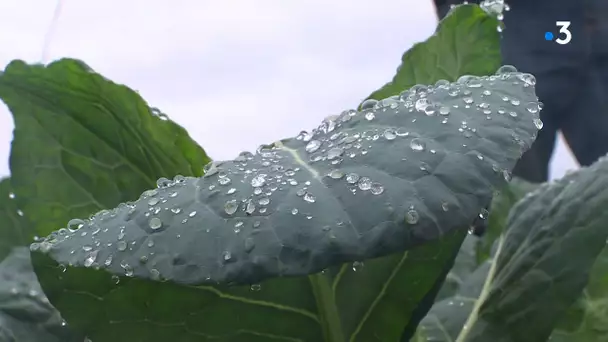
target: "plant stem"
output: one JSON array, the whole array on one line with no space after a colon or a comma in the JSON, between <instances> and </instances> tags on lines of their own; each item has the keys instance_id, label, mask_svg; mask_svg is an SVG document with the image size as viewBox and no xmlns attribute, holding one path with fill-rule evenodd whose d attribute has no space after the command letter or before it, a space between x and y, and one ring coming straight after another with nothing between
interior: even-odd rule
<instances>
[{"instance_id":1,"label":"plant stem","mask_svg":"<svg viewBox=\"0 0 608 342\"><path fill-rule=\"evenodd\" d=\"M499 244L483 286L482 290L475 304L473 309L458 336L455 342L464 342L467 340L469 332L471 331L473 326L476 322L478 318L481 306L484 302L490 293L492 282L496 272L497 266L497 261L502 249L504 240L504 235L501 235L500 239L498 243Z\"/></svg>"},{"instance_id":2,"label":"plant stem","mask_svg":"<svg viewBox=\"0 0 608 342\"><path fill-rule=\"evenodd\" d=\"M330 281L327 276L321 273L317 273L309 277L316 300L320 320L325 338L325 342L345 342L340 319L336 304L334 295Z\"/></svg>"}]
</instances>

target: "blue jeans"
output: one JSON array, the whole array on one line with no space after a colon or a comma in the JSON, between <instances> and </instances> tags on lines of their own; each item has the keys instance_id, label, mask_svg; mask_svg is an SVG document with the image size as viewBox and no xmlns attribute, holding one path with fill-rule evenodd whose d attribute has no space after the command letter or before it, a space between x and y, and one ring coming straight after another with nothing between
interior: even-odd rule
<instances>
[{"instance_id":1,"label":"blue jeans","mask_svg":"<svg viewBox=\"0 0 608 342\"><path fill-rule=\"evenodd\" d=\"M576 158L581 165L588 166L604 155L608 153L608 0L510 0L511 11L505 13L504 21L506 28L502 35L501 50L504 64L514 65L518 70L535 75L537 80L536 91L540 100L544 105L541 115L544 125L531 149L521 158L514 170L515 175L533 182L543 182L547 180L550 159L554 149L557 132L561 131ZM556 21L570 21L571 42L565 45L545 40L545 32L552 32L557 38L559 29L556 25ZM438 14L441 19L446 14L452 1L435 0Z\"/></svg>"}]
</instances>

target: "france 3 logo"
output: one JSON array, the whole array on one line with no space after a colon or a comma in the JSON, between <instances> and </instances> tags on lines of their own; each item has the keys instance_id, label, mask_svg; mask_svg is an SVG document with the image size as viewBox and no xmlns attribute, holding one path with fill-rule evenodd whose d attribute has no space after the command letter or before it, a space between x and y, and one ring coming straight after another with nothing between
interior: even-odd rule
<instances>
[{"instance_id":1,"label":"france 3 logo","mask_svg":"<svg viewBox=\"0 0 608 342\"><path fill-rule=\"evenodd\" d=\"M545 40L550 41L554 41L559 44L562 45L568 44L572 38L572 34L569 28L572 22L568 21L556 21L556 25L559 29L557 36L552 32L549 31L545 32Z\"/></svg>"}]
</instances>

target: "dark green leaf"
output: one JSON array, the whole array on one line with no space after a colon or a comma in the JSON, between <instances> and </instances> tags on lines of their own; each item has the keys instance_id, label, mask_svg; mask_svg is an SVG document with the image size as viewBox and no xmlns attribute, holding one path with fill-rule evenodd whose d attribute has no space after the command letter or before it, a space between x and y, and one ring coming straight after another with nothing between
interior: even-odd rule
<instances>
[{"instance_id":1,"label":"dark green leaf","mask_svg":"<svg viewBox=\"0 0 608 342\"><path fill-rule=\"evenodd\" d=\"M487 230L477 245L476 256L478 264L484 263L490 256L490 252L491 248L504 230L510 210L516 203L528 193L537 188L538 184L531 183L519 178L513 178L508 184L504 186L497 192L493 198L489 215L487 222Z\"/></svg>"},{"instance_id":2,"label":"dark green leaf","mask_svg":"<svg viewBox=\"0 0 608 342\"><path fill-rule=\"evenodd\" d=\"M608 341L608 247L604 247L602 252L596 261L590 273L590 278L586 288L580 298L561 319L559 324L551 335L551 342L604 342Z\"/></svg>"},{"instance_id":3,"label":"dark green leaf","mask_svg":"<svg viewBox=\"0 0 608 342\"><path fill-rule=\"evenodd\" d=\"M476 248L480 242L480 238L470 233L465 239L455 259L453 267L451 268L446 277L442 287L435 299L436 302L446 298L454 296L462 285L478 267L476 256Z\"/></svg>"},{"instance_id":4,"label":"dark green leaf","mask_svg":"<svg viewBox=\"0 0 608 342\"><path fill-rule=\"evenodd\" d=\"M533 342L546 340L558 321L581 294L587 282L590 270L595 263L596 267L606 267L595 260L605 247L608 234L605 224L608 219L608 213L605 209L608 204L608 159L604 158L591 166L566 176L557 182L544 184L517 203L509 215L506 232L499 238L493 260L487 262L466 282L467 287L454 297L446 299L436 304L422 322L418 337L442 341L473 342L491 341L518 342ZM604 296L605 288L595 290L593 299ZM602 304L602 300L590 300L586 303Z\"/></svg>"},{"instance_id":5,"label":"dark green leaf","mask_svg":"<svg viewBox=\"0 0 608 342\"><path fill-rule=\"evenodd\" d=\"M362 112L348 111L336 118L328 119L315 131L260 147L255 155L244 151L236 160L209 163L202 178L181 177L146 192L135 202L124 204L113 210L97 213L76 232L61 230L52 234L42 246L53 247L50 253L57 261L82 266L90 256L90 249L71 252L75 246L89 246L97 252L96 261L120 251L118 241L130 241L138 245L155 240L152 248L138 248L124 255L137 277L152 278L149 267L140 267L133 262L153 251L157 256L178 253L180 268L160 263L157 268L161 277L185 284L220 283L253 283L270 277L309 274L339 263L367 259L399 252L435 239L453 230L467 226L491 198L492 187L505 181L503 177L521 154L523 146L529 146L536 132L532 116L524 107L538 106L533 89L522 81L526 75L505 73L504 77L485 77L432 89L422 94L416 90L404 93L401 100L388 100ZM462 96L450 96L450 92L472 90L471 99L495 108L503 105L502 96L516 98L527 105L509 105L518 117L497 113L489 120L475 108L464 108ZM422 104L450 109L449 116L429 115L412 107ZM125 273L120 265L112 263L107 270L117 274ZM482 95L485 90L493 92L490 96Z\"/></svg>"},{"instance_id":6,"label":"dark green leaf","mask_svg":"<svg viewBox=\"0 0 608 342\"><path fill-rule=\"evenodd\" d=\"M29 225L25 224L21 211L19 210L15 200L15 194L13 193L11 183L9 178L0 179L0 261L10 254L13 248L17 246L27 246L32 240L33 235Z\"/></svg>"},{"instance_id":7,"label":"dark green leaf","mask_svg":"<svg viewBox=\"0 0 608 342\"><path fill-rule=\"evenodd\" d=\"M209 160L202 149L190 138L184 129L149 107L137 93L124 86L115 84L94 72L80 61L65 59L47 65L27 65L21 61L12 61L0 76L0 96L14 116L15 128L10 160L13 187L19 204L39 235L46 235L59 227L72 217L85 217L101 209L114 207L117 203L136 199L144 189L154 186L158 177L179 175L200 176L202 166Z\"/></svg>"},{"instance_id":8,"label":"dark green leaf","mask_svg":"<svg viewBox=\"0 0 608 342\"><path fill-rule=\"evenodd\" d=\"M9 178L0 181L0 342L20 342L24 341L41 342L68 342L72 337L64 325L61 317L42 292L31 265L29 252L29 248L19 246L29 245L31 238L31 230L18 209L14 199Z\"/></svg>"},{"instance_id":9,"label":"dark green leaf","mask_svg":"<svg viewBox=\"0 0 608 342\"><path fill-rule=\"evenodd\" d=\"M59 312L51 305L43 292L32 268L28 247L15 247L7 257L0 261L0 342L82 342L84 337L76 337L66 326Z\"/></svg>"},{"instance_id":10,"label":"dark green leaf","mask_svg":"<svg viewBox=\"0 0 608 342\"><path fill-rule=\"evenodd\" d=\"M373 93L368 97L377 100L398 94L402 91L418 84L433 84L439 80L456 81L461 75L488 75L493 73L501 66L500 43L500 36L496 29L499 24L498 20L489 15L476 5L461 5L452 11L440 22L435 34L425 42L416 44L402 57L402 64L398 67L397 72L392 81Z\"/></svg>"},{"instance_id":11,"label":"dark green leaf","mask_svg":"<svg viewBox=\"0 0 608 342\"><path fill-rule=\"evenodd\" d=\"M490 201L493 187L503 183L518 157L532 143L536 130L532 107L537 105L531 76L514 72L489 77L464 79L457 83L405 92L400 98L385 100L362 112L346 111L340 116L325 120L315 131L258 148L257 154L243 153L235 160L209 164L203 178L179 178L144 193L139 200L95 215L76 231L60 230L35 246L59 263L75 266L58 273L56 263L43 254L34 252L36 271L50 300L58 306L72 327L102 340L125 341L135 336L149 342L179 336L185 341L217 338L223 341L257 340L316 341L391 341L399 337L403 328L385 333L382 318L392 313L407 323L413 315L421 315L418 306L440 284L469 224ZM308 277L286 278L280 276L308 275L336 265L365 260L364 272L376 273L385 283L341 289L339 279L350 279L343 284L354 284L358 276L344 268L336 273L334 269ZM396 275L403 283L414 284L408 274L421 280L419 290L412 287L412 302L393 289L401 284L390 280ZM402 253L381 268L368 259L408 250L412 255ZM225 288L225 284L250 284L276 277L263 283L261 291L252 291L247 287ZM484 107L498 110L489 116L481 112ZM117 285L107 272L123 277ZM439 111L424 111L423 102ZM414 248L426 244L437 244L429 249ZM504 103L504 96L522 102ZM481 106L468 106L470 101Z\"/></svg>"},{"instance_id":12,"label":"dark green leaf","mask_svg":"<svg viewBox=\"0 0 608 342\"><path fill-rule=\"evenodd\" d=\"M505 229L508 214L513 205L526 194L534 190L538 185L524 181L518 178L513 178L509 183L504 185L500 191L496 191L492 200L491 210L487 219L487 229L485 233L482 237L478 237L473 234L468 235L461 247L456 259L453 267L448 274L444 284L436 298L437 302L457 294L460 287L469 282L468 278L474 271L490 257L491 248L495 241Z\"/></svg>"}]
</instances>

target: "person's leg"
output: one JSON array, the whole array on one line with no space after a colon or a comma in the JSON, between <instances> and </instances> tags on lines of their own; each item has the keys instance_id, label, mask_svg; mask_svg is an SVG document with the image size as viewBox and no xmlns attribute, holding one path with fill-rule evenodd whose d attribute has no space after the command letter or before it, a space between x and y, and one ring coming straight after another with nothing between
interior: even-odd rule
<instances>
[{"instance_id":1,"label":"person's leg","mask_svg":"<svg viewBox=\"0 0 608 342\"><path fill-rule=\"evenodd\" d=\"M583 81L581 74L585 56L584 45L584 2L593 0L585 0L579 3L568 0L517 0L509 1L511 9L503 15L506 28L502 35L501 50L504 64L513 65L520 71L533 74L537 78L536 94L544 105L541 115L544 125L531 149L523 155L513 171L513 175L531 182L545 182L549 176L549 164L553 153L557 132L561 126L561 121L571 109L571 105L576 103L576 92L572 89L579 89ZM569 28L573 37L569 44L561 45L553 41L546 41L544 32L553 32L557 37L559 29L556 24L556 20L563 20L572 22ZM445 16L452 4L463 3L459 0L434 0L439 18Z\"/></svg>"},{"instance_id":2,"label":"person's leg","mask_svg":"<svg viewBox=\"0 0 608 342\"><path fill-rule=\"evenodd\" d=\"M530 148L517 163L513 171L513 175L531 182L539 183L547 181L549 177L549 165L553 153L558 130L564 117L568 114L573 104L576 104L576 92L572 90L579 88L582 82L579 69L575 67L562 66L549 63L543 63L539 60L531 59L525 60L520 57L507 59L521 71L532 73L537 78L536 91L537 95L544 106L540 113L540 117L543 122L543 127L539 132L536 140Z\"/></svg>"},{"instance_id":3,"label":"person's leg","mask_svg":"<svg viewBox=\"0 0 608 342\"><path fill-rule=\"evenodd\" d=\"M582 166L587 166L592 164L600 157L608 153L608 3L602 0L594 3L588 9L586 30L588 30L587 41L588 62L586 63L584 73L585 83L578 91L577 100L565 117L561 128L564 136L574 155Z\"/></svg>"},{"instance_id":4,"label":"person's leg","mask_svg":"<svg viewBox=\"0 0 608 342\"><path fill-rule=\"evenodd\" d=\"M581 73L585 55L582 46L581 36L583 14L582 5L576 7L568 0L554 0L549 14L544 13L540 7L544 1L514 4L504 18L506 29L503 34L501 45L503 63L513 65L520 71L533 74L537 79L536 94L544 105L540 115L544 125L530 150L525 153L514 168L513 175L535 183L546 182L549 177L549 165L553 153L558 130L561 128L563 118L568 115L572 105L576 103L577 97L576 89L581 87L583 80ZM544 32L551 31L557 33L556 20L571 20L570 30L575 38L568 45L560 45L553 41L545 41Z\"/></svg>"}]
</instances>

